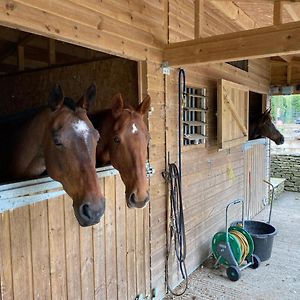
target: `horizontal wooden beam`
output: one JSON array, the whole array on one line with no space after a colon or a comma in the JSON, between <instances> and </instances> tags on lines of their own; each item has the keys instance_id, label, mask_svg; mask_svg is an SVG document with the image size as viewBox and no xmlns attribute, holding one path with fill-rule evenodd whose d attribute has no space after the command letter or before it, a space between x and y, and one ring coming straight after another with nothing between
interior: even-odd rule
<instances>
[{"instance_id":1,"label":"horizontal wooden beam","mask_svg":"<svg viewBox=\"0 0 300 300\"><path fill-rule=\"evenodd\" d=\"M258 58L300 53L300 22L294 22L290 23L238 32L197 39L189 41L174 43L167 45L164 51L164 60L171 66L179 66L200 63L210 63L232 61L254 58Z\"/></svg>"}]
</instances>

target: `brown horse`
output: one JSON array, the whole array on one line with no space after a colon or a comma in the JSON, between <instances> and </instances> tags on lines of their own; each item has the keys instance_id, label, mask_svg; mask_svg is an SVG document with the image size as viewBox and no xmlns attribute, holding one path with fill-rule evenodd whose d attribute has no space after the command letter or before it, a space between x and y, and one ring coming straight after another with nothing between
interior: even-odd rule
<instances>
[{"instance_id":1,"label":"brown horse","mask_svg":"<svg viewBox=\"0 0 300 300\"><path fill-rule=\"evenodd\" d=\"M1 162L0 171L0 180L21 180L36 177L47 171L50 177L60 182L65 190L73 200L74 213L81 226L88 226L98 223L105 210L105 200L101 192L95 169L96 148L99 137L99 133L93 126L87 116L86 110L87 104L96 97L96 86L91 84L77 104L69 98L65 98L61 88L58 84L51 92L48 101L48 105L31 114L24 115L20 118L15 117L1 124L0 147Z\"/></svg>"},{"instance_id":2,"label":"brown horse","mask_svg":"<svg viewBox=\"0 0 300 300\"><path fill-rule=\"evenodd\" d=\"M126 200L128 208L142 208L146 206L149 200L148 185L148 181L146 175L146 169L145 165L147 156L147 147L149 140L149 134L146 126L143 120L143 117L149 109L150 105L150 97L146 96L136 110L131 107L125 106L120 92L112 98L112 109L104 110L92 116L91 119L93 124L100 134L100 142L97 147L97 166L101 166L110 163L118 170L126 187Z\"/></svg>"},{"instance_id":3,"label":"brown horse","mask_svg":"<svg viewBox=\"0 0 300 300\"><path fill-rule=\"evenodd\" d=\"M272 118L270 114L270 109L268 109L261 115L257 118L250 118L249 127L249 139L255 139L263 137L267 137L273 141L278 145L283 144L284 142L284 137L276 128L272 121Z\"/></svg>"}]
</instances>

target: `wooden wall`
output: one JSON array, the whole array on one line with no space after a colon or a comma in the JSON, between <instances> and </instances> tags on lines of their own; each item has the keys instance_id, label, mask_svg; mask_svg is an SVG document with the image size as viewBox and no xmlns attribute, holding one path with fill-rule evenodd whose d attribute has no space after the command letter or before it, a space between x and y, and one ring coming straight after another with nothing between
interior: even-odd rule
<instances>
[{"instance_id":1,"label":"wooden wall","mask_svg":"<svg viewBox=\"0 0 300 300\"><path fill-rule=\"evenodd\" d=\"M54 68L47 70L21 73L17 75L0 76L1 101L0 104L0 115L6 115L19 112L32 107L37 107L47 103L49 93L56 83L59 83L63 88L65 96L72 97L76 102L80 98L88 87L95 81L97 88L97 98L95 102L92 106L92 111L97 111L111 106L111 102L112 96L118 92L121 92L124 99L131 105L136 106L139 101L138 96L138 68L136 62L120 58L111 58L106 60L70 66Z\"/></svg>"},{"instance_id":2,"label":"wooden wall","mask_svg":"<svg viewBox=\"0 0 300 300\"><path fill-rule=\"evenodd\" d=\"M10 299L20 300L27 299L100 299L133 299L139 293L149 293L150 284L149 259L149 209L139 210L130 210L126 208L124 196L125 192L123 183L118 175L99 180L106 198L106 213L98 225L84 228L80 227L73 213L72 201L68 196L64 196L17 209L1 214L0 223L0 259L1 299L5 300Z\"/></svg>"},{"instance_id":3,"label":"wooden wall","mask_svg":"<svg viewBox=\"0 0 300 300\"><path fill-rule=\"evenodd\" d=\"M249 87L251 91L264 94L268 93L270 78L270 67L268 59L249 60L249 71L245 72L225 63L211 64L203 66L193 66L185 67L187 85L197 88L207 88L208 102L208 142L205 148L203 145L183 146L183 187L184 211L186 224L187 246L187 268L189 273L199 266L209 255L211 239L215 232L225 229L225 208L228 202L238 198L245 198L245 156L242 145L223 151L218 151L217 144L217 81L223 78ZM171 152L171 161L177 161L177 136L178 128L177 124L178 108L178 72L174 70L170 76L165 78L167 98L166 103L167 151ZM170 42L186 40L193 38L194 28L183 16L190 15L189 21L194 19L192 1L170 1ZM238 26L231 25L223 19L216 17L209 8L205 13L205 25L202 35L206 36L234 31L238 30ZM171 285L176 286L181 280L178 265L174 261L171 279ZM234 208L229 216L231 221L240 218L240 208ZM257 214L261 208L258 202L252 206L251 216ZM253 159L264 154L253 153ZM179 12L175 19L172 15L175 11ZM251 170L256 173L257 164ZM155 249L156 253L164 253L161 251ZM158 277L158 272L152 272ZM160 259L162 265L163 258Z\"/></svg>"},{"instance_id":4,"label":"wooden wall","mask_svg":"<svg viewBox=\"0 0 300 300\"><path fill-rule=\"evenodd\" d=\"M170 76L163 76L160 67L162 60L162 44L165 43L190 39L194 37L195 25L194 0L178 1L147 0L143 1L77 0L48 2L32 0L10 0L0 7L0 24L28 31L139 61L146 61L145 81L146 89L152 100L152 112L149 118L149 128L152 139L149 150L149 158L156 171L150 186L151 202L148 215L146 210L133 211L136 215L130 222L150 222L150 249L145 246L145 257L149 260L151 284L146 277L140 277L137 269L140 264L131 258L143 253L133 249L130 232L131 226L127 226L126 244L131 250L126 253L127 265L131 266L132 273L127 273L126 285L128 299L132 299L134 288L141 278L145 278L146 288L153 287L159 288L159 294L163 295L165 291L165 262L168 207L167 188L161 175L166 163L166 153L170 151L172 161L177 161L177 81L178 71L173 69ZM209 100L208 127L209 138L207 147L199 146L191 146L183 149L183 190L188 248L187 265L190 273L208 256L210 242L213 234L224 226L225 206L227 202L244 195L244 173L245 161L241 146L228 150L219 152L216 146L216 81L221 78L247 85L253 91L267 94L269 85L269 64L267 60L254 60L250 62L248 74L224 63L202 66L193 66L186 68L187 84L197 87L207 87ZM240 30L239 26L215 15L212 9L205 5L206 9L203 35L208 36L213 34ZM109 275L110 280L101 283L108 293L106 299L126 299L123 294L116 297L115 273ZM123 255L120 240L104 238L110 243L110 248ZM111 215L112 210L108 209L104 221L109 227L116 217ZM172 285L176 285L180 281L175 264ZM146 229L144 239L135 237L135 243L148 243ZM105 264L101 248L97 248L101 267ZM13 249L7 235L5 249ZM21 223L24 218L26 224L28 216L16 217ZM85 295L86 290L82 289L82 298L88 299ZM232 212L231 218L236 218L236 211ZM103 277L95 276L95 280L103 280ZM10 224L6 228L3 232L8 233ZM74 224L70 229L79 230ZM125 208L125 212L134 214ZM35 229L35 225L26 227ZM88 242L86 247L93 247ZM85 249L83 253L91 253ZM58 260L66 258L59 256ZM83 281L89 277L84 276ZM148 248L150 253L147 258Z\"/></svg>"}]
</instances>

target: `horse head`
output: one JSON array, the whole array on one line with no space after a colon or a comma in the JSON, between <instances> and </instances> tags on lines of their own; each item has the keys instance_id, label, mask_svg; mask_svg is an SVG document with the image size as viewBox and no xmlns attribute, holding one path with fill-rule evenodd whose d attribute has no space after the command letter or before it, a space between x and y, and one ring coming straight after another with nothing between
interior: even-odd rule
<instances>
[{"instance_id":1,"label":"horse head","mask_svg":"<svg viewBox=\"0 0 300 300\"><path fill-rule=\"evenodd\" d=\"M260 136L269 138L273 141L278 145L280 145L284 143L284 137L276 128L272 121L272 119L270 113L270 109L267 109L261 116L256 127L256 134L260 135Z\"/></svg>"},{"instance_id":2,"label":"horse head","mask_svg":"<svg viewBox=\"0 0 300 300\"><path fill-rule=\"evenodd\" d=\"M95 167L96 163L96 148L99 137L99 133L93 126L87 116L86 108L89 102L93 101L96 96L96 87L93 83L86 91L80 100L76 103L69 98L65 98L61 87L57 84L50 94L48 102L48 111L49 119L44 140L44 150L45 162L48 174L63 185L64 190L68 193L73 200L73 206L75 215L78 221L81 226L89 226L98 223L105 210L105 199L100 189ZM67 106L65 102L69 102Z\"/></svg>"},{"instance_id":3,"label":"horse head","mask_svg":"<svg viewBox=\"0 0 300 300\"><path fill-rule=\"evenodd\" d=\"M123 99L120 93L117 93L112 100L112 106L113 130L108 141L109 154L111 163L119 172L122 179L126 187L126 200L128 208L142 208L146 206L149 200L148 181L146 174L146 169L145 165L147 157L147 148L149 140L149 133L143 118L149 109L150 105L150 97L146 96L136 109L129 107L125 107Z\"/></svg>"}]
</instances>

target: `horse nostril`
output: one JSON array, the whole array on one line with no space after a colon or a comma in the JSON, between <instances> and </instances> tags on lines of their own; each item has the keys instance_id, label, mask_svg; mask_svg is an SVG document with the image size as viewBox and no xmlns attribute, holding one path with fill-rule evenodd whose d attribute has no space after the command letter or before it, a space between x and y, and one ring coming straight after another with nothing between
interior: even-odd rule
<instances>
[{"instance_id":1,"label":"horse nostril","mask_svg":"<svg viewBox=\"0 0 300 300\"><path fill-rule=\"evenodd\" d=\"M82 206L81 204L80 210L79 208L80 214L83 219L90 220L93 218L92 211L89 205L87 204L83 204Z\"/></svg>"},{"instance_id":2,"label":"horse nostril","mask_svg":"<svg viewBox=\"0 0 300 300\"><path fill-rule=\"evenodd\" d=\"M133 204L135 204L136 200L135 193L132 193L129 198L129 201Z\"/></svg>"}]
</instances>

